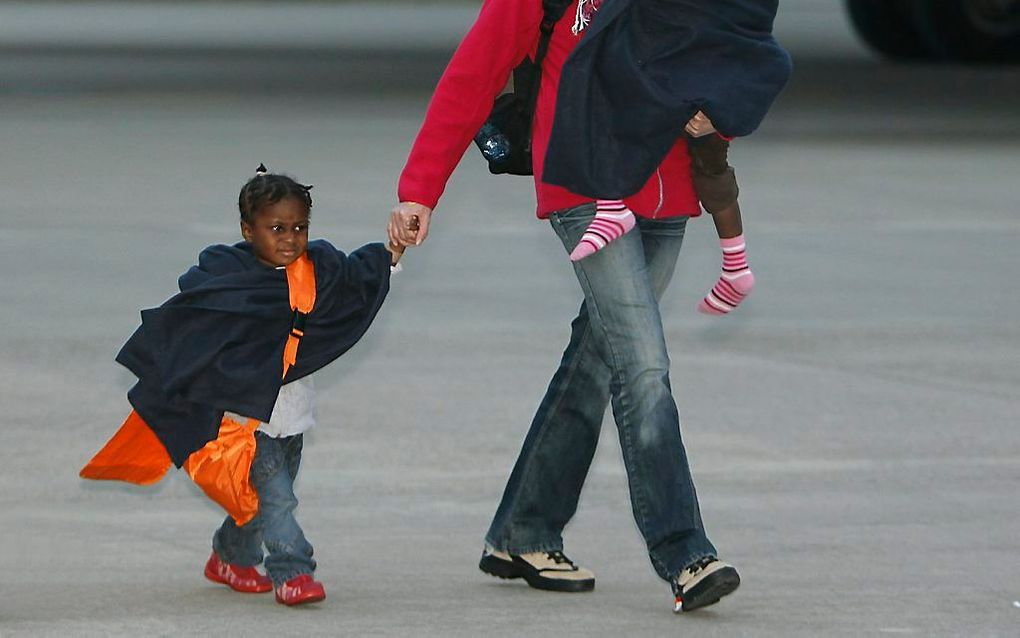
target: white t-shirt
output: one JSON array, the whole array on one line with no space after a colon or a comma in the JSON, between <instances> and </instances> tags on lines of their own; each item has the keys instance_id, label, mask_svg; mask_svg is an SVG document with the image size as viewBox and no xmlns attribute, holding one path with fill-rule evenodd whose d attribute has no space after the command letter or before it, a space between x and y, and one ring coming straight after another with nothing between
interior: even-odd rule
<instances>
[{"instance_id":1,"label":"white t-shirt","mask_svg":"<svg viewBox=\"0 0 1020 638\"><path fill-rule=\"evenodd\" d=\"M314 384L311 376L307 376L282 386L269 421L260 423L258 430L273 438L280 438L303 433L312 428L316 424L315 407L315 397ZM243 423L248 418L226 411L225 416L238 420Z\"/></svg>"}]
</instances>

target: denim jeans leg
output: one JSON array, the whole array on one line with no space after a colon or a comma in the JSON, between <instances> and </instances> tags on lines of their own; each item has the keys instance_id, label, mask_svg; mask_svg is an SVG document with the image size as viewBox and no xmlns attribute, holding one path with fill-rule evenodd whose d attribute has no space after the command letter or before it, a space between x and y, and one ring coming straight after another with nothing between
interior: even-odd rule
<instances>
[{"instance_id":1,"label":"denim jeans leg","mask_svg":"<svg viewBox=\"0 0 1020 638\"><path fill-rule=\"evenodd\" d=\"M300 574L313 573L316 565L312 558L313 548L306 539L293 514L298 502L293 490L293 484L299 467L302 447L302 435L279 438L270 437L256 431L257 448L250 473L250 478L259 498L259 513L249 523L238 529L246 534L247 540L258 534L267 551L264 561L267 573L276 587ZM226 541L234 538L231 531L224 533L224 528L229 529L233 522L229 518L214 538L214 548L227 545ZM258 555L261 559L261 546Z\"/></svg>"},{"instance_id":2,"label":"denim jeans leg","mask_svg":"<svg viewBox=\"0 0 1020 638\"><path fill-rule=\"evenodd\" d=\"M563 550L562 531L575 512L582 487L594 455L609 396L609 369L598 355L594 346L586 307L582 304L579 314L573 321L570 340L533 420L485 540L487 545L502 551L519 554L537 551Z\"/></svg>"},{"instance_id":3,"label":"denim jeans leg","mask_svg":"<svg viewBox=\"0 0 1020 638\"><path fill-rule=\"evenodd\" d=\"M705 533L679 427L679 418L669 381L669 361L656 298L670 278L661 264L668 265L670 272L682 243L684 220L641 220L637 228L592 256L573 264L584 294L595 343L610 372L610 394L628 478L634 517L645 539L653 566L661 577L668 579L699 557L716 553ZM591 216L570 211L552 217L552 224L568 252L577 243Z\"/></svg>"},{"instance_id":4,"label":"denim jeans leg","mask_svg":"<svg viewBox=\"0 0 1020 638\"><path fill-rule=\"evenodd\" d=\"M261 527L251 521L243 526L237 526L233 519L228 515L213 537L213 549L222 561L241 567L255 566L262 563L263 555Z\"/></svg>"},{"instance_id":5,"label":"denim jeans leg","mask_svg":"<svg viewBox=\"0 0 1020 638\"><path fill-rule=\"evenodd\" d=\"M562 549L562 530L572 517L597 444L604 414L610 398L610 367L603 358L593 336L586 300L572 324L571 338L532 423L485 540L493 548L514 553ZM648 276L655 299L660 298L671 279L684 235L686 217L652 222L639 218L639 232L633 233L642 241ZM583 231L594 215L594 206L586 205L553 216L554 229L565 219L571 220L571 225ZM685 563L669 570L674 572L705 554L715 553L710 543L687 538L690 558L658 560L663 564ZM579 231L565 246L569 253L580 235Z\"/></svg>"}]
</instances>

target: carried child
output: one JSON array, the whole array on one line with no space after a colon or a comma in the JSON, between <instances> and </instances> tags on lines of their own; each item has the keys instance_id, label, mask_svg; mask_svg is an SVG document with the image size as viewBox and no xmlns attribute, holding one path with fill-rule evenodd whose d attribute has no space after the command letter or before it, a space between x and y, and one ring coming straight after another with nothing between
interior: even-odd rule
<instances>
[{"instance_id":1,"label":"carried child","mask_svg":"<svg viewBox=\"0 0 1020 638\"><path fill-rule=\"evenodd\" d=\"M622 0L602 10L565 66L544 180L596 198L596 216L570 256L572 262L590 256L632 229L637 222L624 200L641 187L681 135L687 135L693 185L704 209L713 215L724 256L720 278L698 305L699 311L716 315L729 314L750 292L755 280L748 266L734 172L727 159L730 138L749 134L757 127L790 75L790 58L771 36L777 0L682 0L638 2Z\"/></svg>"},{"instance_id":2,"label":"carried child","mask_svg":"<svg viewBox=\"0 0 1020 638\"><path fill-rule=\"evenodd\" d=\"M388 292L391 272L396 269L403 248L374 242L346 255L324 240L308 241L312 189L285 175L270 173L262 166L239 192L241 243L207 247L179 281L180 292L157 308L142 311L142 324L116 357L139 378L127 395L133 409L122 427L80 473L83 478L126 481L145 485L158 482L173 464L184 469L207 494L230 514L215 533L204 576L240 592L258 593L274 591L277 602L291 606L325 599L324 585L314 579L313 549L295 518L294 482L301 462L303 434L315 425L314 386L310 375L342 355L366 333ZM255 568L264 562L267 576Z\"/></svg>"}]
</instances>

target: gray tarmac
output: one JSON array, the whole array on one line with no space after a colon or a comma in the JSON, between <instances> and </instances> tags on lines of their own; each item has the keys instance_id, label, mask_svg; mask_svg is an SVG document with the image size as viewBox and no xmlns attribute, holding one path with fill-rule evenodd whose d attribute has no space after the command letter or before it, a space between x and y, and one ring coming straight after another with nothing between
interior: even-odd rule
<instances>
[{"instance_id":1,"label":"gray tarmac","mask_svg":"<svg viewBox=\"0 0 1020 638\"><path fill-rule=\"evenodd\" d=\"M0 270L0 397L6 418L0 457L0 636L206 635L216 633L369 636L1020 636L1020 398L1020 299L1017 289L1020 70L899 66L880 63L859 48L832 11L787 14L797 75L760 132L734 146L756 291L732 317L704 318L694 307L718 274L719 256L710 219L694 220L663 310L683 431L710 536L745 579L740 591L714 608L676 617L667 586L653 574L631 515L623 467L611 417L566 542L568 554L598 574L591 594L551 594L487 577L476 569L483 537L533 413L564 345L581 296L564 253L546 223L535 220L529 180L490 176L471 148L449 185L426 245L412 251L375 326L355 349L318 376L320 426L309 435L298 485L299 519L314 545L328 600L303 609L284 609L268 595L239 595L200 575L220 514L180 472L149 488L80 481L76 472L121 424L132 379L112 358L138 322L138 310L161 303L203 246L236 240L236 191L260 161L315 185L314 233L348 249L382 237L396 182L446 51L400 57L418 65L390 66L391 58L372 58L357 71L364 78L404 72L381 89L341 82L324 53L314 83L302 84L264 68L263 84L243 90L203 66L207 54L232 69L249 67L224 53L194 54L195 82L103 82L103 68L66 82L10 83L11 77L44 78L46 69L7 71L0 101Z\"/></svg>"}]
</instances>

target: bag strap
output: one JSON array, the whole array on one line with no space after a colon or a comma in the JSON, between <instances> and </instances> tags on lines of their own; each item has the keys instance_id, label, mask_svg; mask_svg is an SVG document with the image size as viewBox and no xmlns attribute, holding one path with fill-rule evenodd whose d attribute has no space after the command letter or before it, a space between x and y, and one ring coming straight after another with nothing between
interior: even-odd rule
<instances>
[{"instance_id":1,"label":"bag strap","mask_svg":"<svg viewBox=\"0 0 1020 638\"><path fill-rule=\"evenodd\" d=\"M536 66L541 66L543 60L547 52L548 47L555 25L563 16L567 7L573 0L543 0L543 19L540 25L540 37L534 62Z\"/></svg>"},{"instance_id":2,"label":"bag strap","mask_svg":"<svg viewBox=\"0 0 1020 638\"><path fill-rule=\"evenodd\" d=\"M298 349L300 341L303 336L307 317L315 305L316 293L316 281L314 264L305 252L285 268L288 284L290 306L293 311L291 330L286 341L283 358L283 377L285 377L291 366L296 363Z\"/></svg>"},{"instance_id":3,"label":"bag strap","mask_svg":"<svg viewBox=\"0 0 1020 638\"><path fill-rule=\"evenodd\" d=\"M540 24L540 36L533 64L534 72L529 79L529 86L526 87L527 92L528 112L533 120L540 86L541 76L541 66L547 51L555 26L564 14L567 7L574 0L543 0L543 18ZM515 79L515 92L517 92L516 81ZM530 147L530 134L529 136L529 149Z\"/></svg>"}]
</instances>

